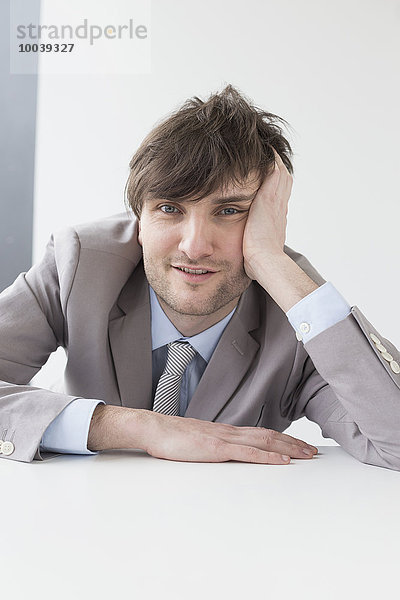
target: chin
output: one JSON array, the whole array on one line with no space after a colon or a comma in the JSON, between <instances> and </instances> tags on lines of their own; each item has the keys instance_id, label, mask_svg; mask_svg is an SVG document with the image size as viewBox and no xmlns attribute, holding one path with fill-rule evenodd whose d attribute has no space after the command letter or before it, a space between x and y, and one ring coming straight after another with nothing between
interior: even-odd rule
<instances>
[{"instance_id":1,"label":"chin","mask_svg":"<svg viewBox=\"0 0 400 600\"><path fill-rule=\"evenodd\" d=\"M203 298L199 298L194 301L193 299L183 299L176 298L164 300L168 306L178 314L197 316L208 316L216 313L232 301L232 298L227 298L209 297Z\"/></svg>"},{"instance_id":2,"label":"chin","mask_svg":"<svg viewBox=\"0 0 400 600\"><path fill-rule=\"evenodd\" d=\"M203 302L183 301L176 301L168 304L174 311L180 314L199 316L210 314L216 311L215 309L207 310L208 306Z\"/></svg>"}]
</instances>

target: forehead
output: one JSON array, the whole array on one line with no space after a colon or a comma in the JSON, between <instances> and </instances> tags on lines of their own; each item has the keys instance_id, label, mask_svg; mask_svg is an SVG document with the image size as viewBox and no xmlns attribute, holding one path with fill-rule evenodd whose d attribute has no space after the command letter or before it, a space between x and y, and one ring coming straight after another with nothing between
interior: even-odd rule
<instances>
[{"instance_id":1,"label":"forehead","mask_svg":"<svg viewBox=\"0 0 400 600\"><path fill-rule=\"evenodd\" d=\"M256 174L252 174L245 179L237 183L235 182L231 182L207 195L202 195L201 192L190 197L186 197L182 199L178 197L176 198L169 197L168 199L148 196L147 201L151 203L163 200L167 202L172 201L188 203L203 204L208 203L212 204L223 203L234 201L239 202L251 202L254 198L260 186L261 182L260 176Z\"/></svg>"},{"instance_id":2,"label":"forehead","mask_svg":"<svg viewBox=\"0 0 400 600\"><path fill-rule=\"evenodd\" d=\"M237 200L252 200L260 185L260 181L258 177L253 177L239 183L231 183L224 187L216 190L212 193L202 199L212 202L217 202L221 200L227 200L234 198Z\"/></svg>"}]
</instances>

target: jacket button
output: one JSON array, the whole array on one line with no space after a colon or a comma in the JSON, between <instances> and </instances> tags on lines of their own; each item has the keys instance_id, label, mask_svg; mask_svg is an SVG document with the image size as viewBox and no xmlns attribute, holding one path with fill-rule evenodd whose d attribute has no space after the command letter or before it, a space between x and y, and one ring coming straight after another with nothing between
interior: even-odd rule
<instances>
[{"instance_id":1,"label":"jacket button","mask_svg":"<svg viewBox=\"0 0 400 600\"><path fill-rule=\"evenodd\" d=\"M14 447L13 443L9 441L5 441L2 445L2 454L6 455L7 456L11 455L14 451Z\"/></svg>"},{"instance_id":2,"label":"jacket button","mask_svg":"<svg viewBox=\"0 0 400 600\"><path fill-rule=\"evenodd\" d=\"M381 342L380 340L375 334L371 333L370 334L371 339L376 343L374 344L380 344Z\"/></svg>"},{"instance_id":3,"label":"jacket button","mask_svg":"<svg viewBox=\"0 0 400 600\"><path fill-rule=\"evenodd\" d=\"M380 343L376 343L376 348L382 353L386 352L387 351L386 347L385 347Z\"/></svg>"},{"instance_id":4,"label":"jacket button","mask_svg":"<svg viewBox=\"0 0 400 600\"><path fill-rule=\"evenodd\" d=\"M399 374L400 372L400 367L398 363L395 361L393 359L390 363L390 366L393 372L397 374Z\"/></svg>"}]
</instances>

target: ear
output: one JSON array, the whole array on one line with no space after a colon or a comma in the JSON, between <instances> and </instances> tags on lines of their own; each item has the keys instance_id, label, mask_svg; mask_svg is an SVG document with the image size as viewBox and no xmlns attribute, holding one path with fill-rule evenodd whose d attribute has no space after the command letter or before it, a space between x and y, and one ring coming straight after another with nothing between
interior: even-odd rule
<instances>
[{"instance_id":1,"label":"ear","mask_svg":"<svg viewBox=\"0 0 400 600\"><path fill-rule=\"evenodd\" d=\"M142 246L141 229L141 223L139 218L138 221L138 242L140 246Z\"/></svg>"}]
</instances>

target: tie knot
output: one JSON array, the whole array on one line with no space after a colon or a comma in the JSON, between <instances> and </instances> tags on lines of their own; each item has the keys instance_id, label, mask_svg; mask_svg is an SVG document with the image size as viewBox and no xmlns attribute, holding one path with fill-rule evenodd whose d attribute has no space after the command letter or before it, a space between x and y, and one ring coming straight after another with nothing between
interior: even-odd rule
<instances>
[{"instance_id":1,"label":"tie knot","mask_svg":"<svg viewBox=\"0 0 400 600\"><path fill-rule=\"evenodd\" d=\"M173 342L168 344L168 352L165 370L169 373L181 377L189 363L194 357L196 353L195 349L187 342Z\"/></svg>"}]
</instances>

